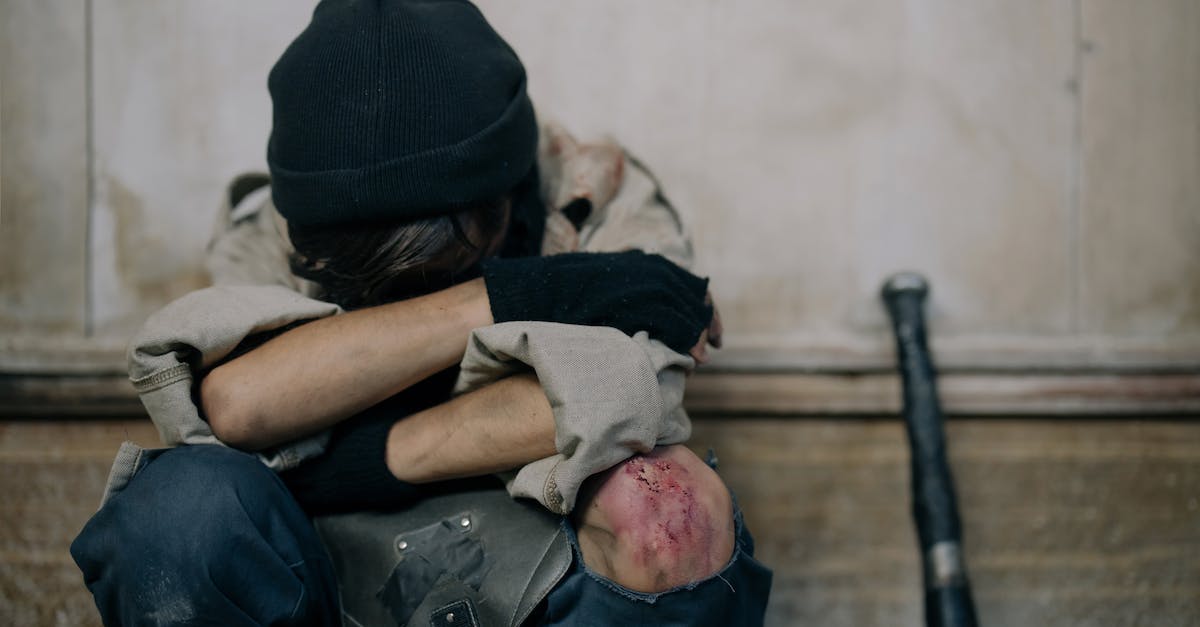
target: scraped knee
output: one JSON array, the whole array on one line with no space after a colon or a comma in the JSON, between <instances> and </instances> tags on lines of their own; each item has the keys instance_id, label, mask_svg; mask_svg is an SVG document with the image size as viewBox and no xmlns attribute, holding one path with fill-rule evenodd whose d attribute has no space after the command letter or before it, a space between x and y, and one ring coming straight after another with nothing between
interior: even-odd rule
<instances>
[{"instance_id":1,"label":"scraped knee","mask_svg":"<svg viewBox=\"0 0 1200 627\"><path fill-rule=\"evenodd\" d=\"M709 577L720 571L732 556L735 532L730 493L716 473L683 445L656 448L651 454L635 456L592 478L576 520L579 540L585 563L593 570L628 588L643 592L659 592Z\"/></svg>"}]
</instances>

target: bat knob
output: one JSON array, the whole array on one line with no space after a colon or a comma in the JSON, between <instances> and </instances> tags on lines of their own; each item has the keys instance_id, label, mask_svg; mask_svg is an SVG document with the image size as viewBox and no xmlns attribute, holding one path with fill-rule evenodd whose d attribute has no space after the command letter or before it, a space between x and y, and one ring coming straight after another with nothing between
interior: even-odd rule
<instances>
[{"instance_id":1,"label":"bat knob","mask_svg":"<svg viewBox=\"0 0 1200 627\"><path fill-rule=\"evenodd\" d=\"M929 291L928 281L920 274L913 272L901 272L891 276L885 281L881 290L881 294L885 301L891 301L903 295L913 295L922 300L926 297Z\"/></svg>"}]
</instances>

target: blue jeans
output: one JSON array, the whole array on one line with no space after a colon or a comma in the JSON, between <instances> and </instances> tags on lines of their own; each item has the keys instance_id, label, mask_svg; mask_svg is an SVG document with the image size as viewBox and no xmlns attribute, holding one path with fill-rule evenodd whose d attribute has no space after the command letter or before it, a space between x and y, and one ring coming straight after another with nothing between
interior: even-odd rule
<instances>
[{"instance_id":1,"label":"blue jeans","mask_svg":"<svg viewBox=\"0 0 1200 627\"><path fill-rule=\"evenodd\" d=\"M71 551L106 625L336 625L340 620L336 582L331 565L312 524L277 476L253 456L215 445L148 451L153 456L121 491L115 494L87 524L72 544Z\"/></svg>"},{"instance_id":2,"label":"blue jeans","mask_svg":"<svg viewBox=\"0 0 1200 627\"><path fill-rule=\"evenodd\" d=\"M155 452L123 490L113 495L76 538L70 549L106 625L335 625L340 623L337 583L331 564L312 524L276 475L251 455L218 446L189 446ZM752 559L753 543L739 513L735 512L737 540L732 558L718 576L657 595L632 592L591 572L583 564L571 525L564 523L576 555L573 565L545 601L538 623L552 625L761 625L772 573Z\"/></svg>"}]
</instances>

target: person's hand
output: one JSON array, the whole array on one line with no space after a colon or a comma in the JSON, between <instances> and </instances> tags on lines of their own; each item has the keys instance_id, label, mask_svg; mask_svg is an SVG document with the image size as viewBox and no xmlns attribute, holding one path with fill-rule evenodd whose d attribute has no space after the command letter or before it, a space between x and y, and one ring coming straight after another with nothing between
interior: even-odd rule
<instances>
[{"instance_id":1,"label":"person's hand","mask_svg":"<svg viewBox=\"0 0 1200 627\"><path fill-rule=\"evenodd\" d=\"M614 327L630 335L642 330L677 352L688 353L706 331L712 336L713 307L707 293L707 280L693 275L660 255L651 255L635 250L618 253L570 253L541 257L509 259L488 259L483 264L483 273L494 321L534 320L571 324Z\"/></svg>"},{"instance_id":2,"label":"person's hand","mask_svg":"<svg viewBox=\"0 0 1200 627\"><path fill-rule=\"evenodd\" d=\"M708 292L705 299L705 303L712 308L712 318L709 325L702 333L696 345L692 347L689 353L699 365L708 363L709 359L707 347L721 348L723 341L723 326L719 312L713 301L712 293Z\"/></svg>"}]
</instances>

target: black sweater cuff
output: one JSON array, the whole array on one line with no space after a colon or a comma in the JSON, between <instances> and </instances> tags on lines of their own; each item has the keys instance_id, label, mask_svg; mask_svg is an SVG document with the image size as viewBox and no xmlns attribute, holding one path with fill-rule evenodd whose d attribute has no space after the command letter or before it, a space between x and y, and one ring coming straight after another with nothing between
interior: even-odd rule
<instances>
[{"instance_id":1,"label":"black sweater cuff","mask_svg":"<svg viewBox=\"0 0 1200 627\"><path fill-rule=\"evenodd\" d=\"M299 467L283 472L280 476L304 509L312 515L357 510L401 507L410 504L421 496L421 490L418 486L396 479L386 465L386 451L388 434L392 425L405 414L388 407L389 403L384 403L338 425L333 431L325 453L303 463Z\"/></svg>"}]
</instances>

